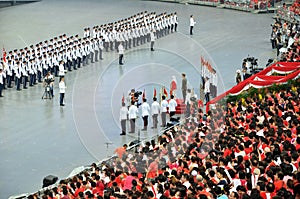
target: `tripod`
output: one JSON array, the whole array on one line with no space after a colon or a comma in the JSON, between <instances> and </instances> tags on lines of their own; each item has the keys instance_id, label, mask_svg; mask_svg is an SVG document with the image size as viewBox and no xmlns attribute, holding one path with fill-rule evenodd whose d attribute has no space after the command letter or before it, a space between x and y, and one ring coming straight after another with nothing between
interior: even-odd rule
<instances>
[{"instance_id":1,"label":"tripod","mask_svg":"<svg viewBox=\"0 0 300 199\"><path fill-rule=\"evenodd\" d=\"M43 92L42 99L52 99L51 90L50 86L48 83L45 87L44 94Z\"/></svg>"}]
</instances>

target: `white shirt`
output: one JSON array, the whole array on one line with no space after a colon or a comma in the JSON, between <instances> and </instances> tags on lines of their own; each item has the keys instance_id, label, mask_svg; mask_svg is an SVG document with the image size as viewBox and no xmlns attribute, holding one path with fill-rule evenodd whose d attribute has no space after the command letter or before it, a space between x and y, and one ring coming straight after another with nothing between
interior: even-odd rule
<instances>
[{"instance_id":1,"label":"white shirt","mask_svg":"<svg viewBox=\"0 0 300 199\"><path fill-rule=\"evenodd\" d=\"M65 65L61 64L59 66L59 76L64 76L65 75L65 71L64 66Z\"/></svg>"},{"instance_id":2,"label":"white shirt","mask_svg":"<svg viewBox=\"0 0 300 199\"><path fill-rule=\"evenodd\" d=\"M65 93L66 85L65 87L65 82L64 81L60 81L59 84L60 93Z\"/></svg>"},{"instance_id":3,"label":"white shirt","mask_svg":"<svg viewBox=\"0 0 300 199\"><path fill-rule=\"evenodd\" d=\"M4 83L3 78L5 78L5 76L6 76L4 72L0 72L0 84L3 84Z\"/></svg>"},{"instance_id":4,"label":"white shirt","mask_svg":"<svg viewBox=\"0 0 300 199\"><path fill-rule=\"evenodd\" d=\"M210 84L209 80L207 80L204 85L204 93L210 93Z\"/></svg>"},{"instance_id":5,"label":"white shirt","mask_svg":"<svg viewBox=\"0 0 300 199\"><path fill-rule=\"evenodd\" d=\"M122 106L120 110L120 122L122 120L126 120L127 118L128 111L126 107L124 106Z\"/></svg>"},{"instance_id":6,"label":"white shirt","mask_svg":"<svg viewBox=\"0 0 300 199\"><path fill-rule=\"evenodd\" d=\"M161 103L161 112L167 112L168 102L165 100L164 99Z\"/></svg>"},{"instance_id":7,"label":"white shirt","mask_svg":"<svg viewBox=\"0 0 300 199\"><path fill-rule=\"evenodd\" d=\"M147 116L148 116L150 111L150 107L148 103L147 102L143 102L141 106L142 112L142 117Z\"/></svg>"},{"instance_id":8,"label":"white shirt","mask_svg":"<svg viewBox=\"0 0 300 199\"><path fill-rule=\"evenodd\" d=\"M138 110L136 106L135 105L131 105L129 108L128 115L129 115L129 119L136 119L137 117Z\"/></svg>"},{"instance_id":9,"label":"white shirt","mask_svg":"<svg viewBox=\"0 0 300 199\"><path fill-rule=\"evenodd\" d=\"M151 106L152 114L152 115L157 114L159 114L160 110L160 106L158 102L156 101L154 101Z\"/></svg>"},{"instance_id":10,"label":"white shirt","mask_svg":"<svg viewBox=\"0 0 300 199\"><path fill-rule=\"evenodd\" d=\"M193 17L190 17L190 26L193 26L197 23L195 22Z\"/></svg>"},{"instance_id":11,"label":"white shirt","mask_svg":"<svg viewBox=\"0 0 300 199\"><path fill-rule=\"evenodd\" d=\"M189 103L190 105L191 103L191 99L190 101L191 95L192 94L188 92L186 95L185 104Z\"/></svg>"},{"instance_id":12,"label":"white shirt","mask_svg":"<svg viewBox=\"0 0 300 199\"><path fill-rule=\"evenodd\" d=\"M153 31L150 32L150 37L151 41L155 41L155 36Z\"/></svg>"},{"instance_id":13,"label":"white shirt","mask_svg":"<svg viewBox=\"0 0 300 199\"><path fill-rule=\"evenodd\" d=\"M173 99L172 98L169 102L169 111L171 112L175 112L176 110L177 102Z\"/></svg>"},{"instance_id":14,"label":"white shirt","mask_svg":"<svg viewBox=\"0 0 300 199\"><path fill-rule=\"evenodd\" d=\"M119 45L118 48L119 54L124 54L124 49L123 45Z\"/></svg>"}]
</instances>

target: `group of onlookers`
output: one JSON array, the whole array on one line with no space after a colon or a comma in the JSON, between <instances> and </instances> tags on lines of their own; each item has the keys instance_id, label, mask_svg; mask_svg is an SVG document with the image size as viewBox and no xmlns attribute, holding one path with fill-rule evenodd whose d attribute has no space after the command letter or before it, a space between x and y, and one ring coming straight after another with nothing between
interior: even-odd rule
<instances>
[{"instance_id":1,"label":"group of onlookers","mask_svg":"<svg viewBox=\"0 0 300 199\"><path fill-rule=\"evenodd\" d=\"M277 50L277 54L279 62L280 61L288 61L295 62L300 60L300 42L299 38L300 34L300 22L296 23L292 23L282 19L278 18L277 18L272 26L271 40L272 48Z\"/></svg>"},{"instance_id":2,"label":"group of onlookers","mask_svg":"<svg viewBox=\"0 0 300 199\"><path fill-rule=\"evenodd\" d=\"M300 96L300 89L291 85L291 88L274 93L267 93L264 97L258 93L248 98L235 102L229 102L226 107L217 104L215 108L206 114L192 104L191 117L186 119L181 125L175 126L161 135L157 141L153 140L141 143L133 150L129 150L126 144L116 150L117 157L104 162L99 165L92 164L90 171L83 172L70 179L61 180L58 186L45 192L42 198L48 199L57 198L98 198L163 199L167 198L176 199L204 199L208 198L227 199L277 199L282 198L291 199L300 197L300 170L299 166L300 138L300 106L299 102ZM31 198L35 198L32 194Z\"/></svg>"}]
</instances>

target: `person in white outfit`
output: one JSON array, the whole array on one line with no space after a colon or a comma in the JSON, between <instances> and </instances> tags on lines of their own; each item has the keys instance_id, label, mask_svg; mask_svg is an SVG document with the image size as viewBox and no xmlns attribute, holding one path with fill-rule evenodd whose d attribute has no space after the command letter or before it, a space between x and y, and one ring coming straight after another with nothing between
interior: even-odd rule
<instances>
[{"instance_id":1,"label":"person in white outfit","mask_svg":"<svg viewBox=\"0 0 300 199\"><path fill-rule=\"evenodd\" d=\"M168 103L165 96L162 96L161 107L161 113L162 125L161 125L162 127L166 127L166 117L168 105Z\"/></svg>"},{"instance_id":2,"label":"person in white outfit","mask_svg":"<svg viewBox=\"0 0 300 199\"><path fill-rule=\"evenodd\" d=\"M192 14L190 17L190 35L193 35L193 30L194 26L196 23Z\"/></svg>"},{"instance_id":3,"label":"person in white outfit","mask_svg":"<svg viewBox=\"0 0 300 199\"><path fill-rule=\"evenodd\" d=\"M124 54L124 48L122 42L120 42L118 47L119 59L119 65L123 65L124 63L123 64Z\"/></svg>"},{"instance_id":4,"label":"person in white outfit","mask_svg":"<svg viewBox=\"0 0 300 199\"><path fill-rule=\"evenodd\" d=\"M151 51L154 51L154 44L156 39L155 36L155 30L152 30L150 33L151 47Z\"/></svg>"},{"instance_id":5,"label":"person in white outfit","mask_svg":"<svg viewBox=\"0 0 300 199\"><path fill-rule=\"evenodd\" d=\"M128 110L126 107L124 102L122 102L122 106L120 110L120 120L122 132L120 135L126 135L126 122L127 118Z\"/></svg>"},{"instance_id":6,"label":"person in white outfit","mask_svg":"<svg viewBox=\"0 0 300 199\"><path fill-rule=\"evenodd\" d=\"M210 93L210 84L209 79L207 76L205 79L204 87L204 91L206 102L207 104L210 100L210 95L209 97Z\"/></svg>"},{"instance_id":7,"label":"person in white outfit","mask_svg":"<svg viewBox=\"0 0 300 199\"><path fill-rule=\"evenodd\" d=\"M174 95L171 95L171 98L169 102L169 110L170 118L171 120L172 116L174 116L176 112L176 109L177 103L174 99Z\"/></svg>"},{"instance_id":8,"label":"person in white outfit","mask_svg":"<svg viewBox=\"0 0 300 199\"><path fill-rule=\"evenodd\" d=\"M133 101L131 101L131 106L129 107L128 116L130 121L131 131L128 133L135 133L135 121L137 117L138 111L138 109L136 105L135 107L135 102Z\"/></svg>"},{"instance_id":9,"label":"person in white outfit","mask_svg":"<svg viewBox=\"0 0 300 199\"><path fill-rule=\"evenodd\" d=\"M157 103L157 99L155 96L153 99L153 103L151 105L152 116L153 122L153 127L151 128L155 129L157 128L158 120L158 116L160 112L160 106L158 102Z\"/></svg>"},{"instance_id":10,"label":"person in white outfit","mask_svg":"<svg viewBox=\"0 0 300 199\"><path fill-rule=\"evenodd\" d=\"M150 111L150 107L148 103L147 104L147 99L145 98L143 98L143 102L141 106L142 112L142 117L144 125L144 129L143 127L142 131L146 131L147 130L148 122L148 118Z\"/></svg>"},{"instance_id":11,"label":"person in white outfit","mask_svg":"<svg viewBox=\"0 0 300 199\"><path fill-rule=\"evenodd\" d=\"M64 106L64 99L66 87L64 80L64 77L62 77L59 83L60 97L60 106Z\"/></svg>"}]
</instances>

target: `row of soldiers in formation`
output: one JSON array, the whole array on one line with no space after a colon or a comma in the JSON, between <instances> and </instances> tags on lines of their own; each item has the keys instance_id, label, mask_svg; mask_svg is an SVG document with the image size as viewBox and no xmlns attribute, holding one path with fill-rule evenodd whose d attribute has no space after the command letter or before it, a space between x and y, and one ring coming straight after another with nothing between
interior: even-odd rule
<instances>
[{"instance_id":1,"label":"row of soldiers in formation","mask_svg":"<svg viewBox=\"0 0 300 199\"><path fill-rule=\"evenodd\" d=\"M3 58L1 59L0 66L3 70L4 87L12 88L12 82L14 81L17 90L21 90L21 84L23 84L23 88L27 89L27 83L32 86L42 81L49 71L56 76L64 76L66 71L76 70L82 66L88 65L90 60L92 63L103 59L103 50L110 51L118 50L118 46L121 41L125 49L138 46L150 41L150 33L155 32L157 39L177 30L177 26L178 22L176 13L169 14L165 13L157 15L153 12L149 14L145 11L114 23L110 23L99 26L94 26L91 34L89 28L85 28L83 37L81 38L77 35L68 37L66 34L61 35L29 47L23 49L11 51Z\"/></svg>"}]
</instances>

